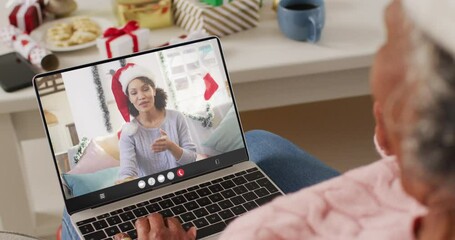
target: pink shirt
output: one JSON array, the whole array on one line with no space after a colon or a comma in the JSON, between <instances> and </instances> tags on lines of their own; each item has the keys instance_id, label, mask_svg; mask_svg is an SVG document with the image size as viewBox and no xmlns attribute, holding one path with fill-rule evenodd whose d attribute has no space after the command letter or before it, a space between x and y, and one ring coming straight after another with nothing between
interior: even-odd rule
<instances>
[{"instance_id":1,"label":"pink shirt","mask_svg":"<svg viewBox=\"0 0 455 240\"><path fill-rule=\"evenodd\" d=\"M413 228L415 219L426 214L426 209L415 200L405 193L400 182L399 167L394 157L386 157L381 160L367 166L355 169L335 178L286 196L280 197L262 207L250 212L231 223L221 236L222 240L233 239L284 239L288 240L297 239L397 239L403 240L414 239Z\"/></svg>"}]
</instances>

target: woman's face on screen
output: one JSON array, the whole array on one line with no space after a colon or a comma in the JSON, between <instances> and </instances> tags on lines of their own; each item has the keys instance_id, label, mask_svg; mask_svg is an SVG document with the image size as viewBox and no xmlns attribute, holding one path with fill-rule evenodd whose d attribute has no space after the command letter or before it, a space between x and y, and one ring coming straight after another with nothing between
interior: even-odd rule
<instances>
[{"instance_id":1,"label":"woman's face on screen","mask_svg":"<svg viewBox=\"0 0 455 240\"><path fill-rule=\"evenodd\" d=\"M154 100L155 92L153 88L153 87L139 79L133 79L128 85L128 96L130 101L139 112L146 112L151 110L154 109Z\"/></svg>"}]
</instances>

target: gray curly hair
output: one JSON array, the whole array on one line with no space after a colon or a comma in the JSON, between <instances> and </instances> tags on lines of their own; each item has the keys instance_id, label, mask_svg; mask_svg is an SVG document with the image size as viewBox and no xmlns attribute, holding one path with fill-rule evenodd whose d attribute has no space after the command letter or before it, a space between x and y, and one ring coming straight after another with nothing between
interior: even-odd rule
<instances>
[{"instance_id":1,"label":"gray curly hair","mask_svg":"<svg viewBox=\"0 0 455 240\"><path fill-rule=\"evenodd\" d=\"M409 168L419 167L421 176L426 180L442 187L448 187L455 190L455 53L451 53L441 47L419 30L414 29L411 38L411 49L406 85L412 87L413 91L407 98L407 103L412 112L409 116L412 124L407 128L402 147L403 151L404 167Z\"/></svg>"}]
</instances>

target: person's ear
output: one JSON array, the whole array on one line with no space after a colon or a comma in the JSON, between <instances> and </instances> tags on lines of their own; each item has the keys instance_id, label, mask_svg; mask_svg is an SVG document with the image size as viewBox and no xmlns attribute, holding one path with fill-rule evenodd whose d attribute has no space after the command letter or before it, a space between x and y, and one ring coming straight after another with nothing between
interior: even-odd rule
<instances>
[{"instance_id":1,"label":"person's ear","mask_svg":"<svg viewBox=\"0 0 455 240\"><path fill-rule=\"evenodd\" d=\"M391 150L390 145L387 139L387 133L386 129L382 112L382 108L379 102L375 101L374 104L373 108L373 112L376 124L375 129L375 134L378 146L386 155L391 156L389 155L394 155L392 151Z\"/></svg>"}]
</instances>

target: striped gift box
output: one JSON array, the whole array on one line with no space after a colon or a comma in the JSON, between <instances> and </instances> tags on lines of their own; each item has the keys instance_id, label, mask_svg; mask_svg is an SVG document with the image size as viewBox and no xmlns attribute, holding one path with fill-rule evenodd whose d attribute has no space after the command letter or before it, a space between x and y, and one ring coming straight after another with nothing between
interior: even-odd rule
<instances>
[{"instance_id":1,"label":"striped gift box","mask_svg":"<svg viewBox=\"0 0 455 240\"><path fill-rule=\"evenodd\" d=\"M194 31L204 29L208 34L215 35L220 37L245 30L252 28L257 26L259 21L259 8L260 10L259 0L235 0L221 6L215 7L203 4L195 0L174 0L174 17L176 25L181 27L188 31Z\"/></svg>"}]
</instances>

